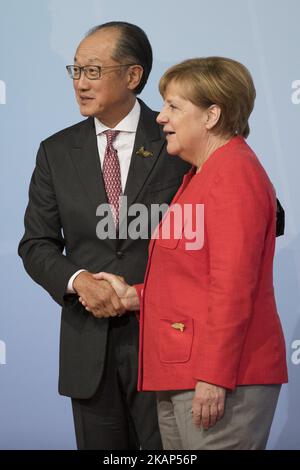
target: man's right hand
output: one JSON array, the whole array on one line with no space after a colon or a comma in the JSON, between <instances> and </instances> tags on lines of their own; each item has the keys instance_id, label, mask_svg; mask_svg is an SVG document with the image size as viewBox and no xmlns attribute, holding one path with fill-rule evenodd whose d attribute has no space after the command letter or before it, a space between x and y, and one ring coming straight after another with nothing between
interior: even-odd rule
<instances>
[{"instance_id":1,"label":"man's right hand","mask_svg":"<svg viewBox=\"0 0 300 470\"><path fill-rule=\"evenodd\" d=\"M136 311L140 309L140 300L136 290L134 286L131 286L126 283L125 279L121 276L116 275L104 272L100 272L93 275L94 279L100 279L108 281L114 289L126 310L131 311Z\"/></svg>"},{"instance_id":2,"label":"man's right hand","mask_svg":"<svg viewBox=\"0 0 300 470\"><path fill-rule=\"evenodd\" d=\"M73 287L78 295L85 303L87 305L86 310L92 313L96 318L107 318L113 316L117 316L124 313L126 311L115 291L110 284L110 283L105 280L98 280L93 277L92 273L85 271L78 274L73 282Z\"/></svg>"}]
</instances>

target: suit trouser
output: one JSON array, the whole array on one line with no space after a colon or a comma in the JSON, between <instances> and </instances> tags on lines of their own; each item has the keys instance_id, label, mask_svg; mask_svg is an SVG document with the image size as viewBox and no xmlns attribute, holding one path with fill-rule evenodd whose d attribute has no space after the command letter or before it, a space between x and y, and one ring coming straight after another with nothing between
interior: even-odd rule
<instances>
[{"instance_id":1,"label":"suit trouser","mask_svg":"<svg viewBox=\"0 0 300 470\"><path fill-rule=\"evenodd\" d=\"M195 391L175 391L157 392L158 413L159 423L164 449L171 450L180 450L184 449L197 450L230 450L238 449L242 450L265 449L277 403L281 385L253 385L249 386L239 386L233 391L226 392L225 411L223 417L213 426L207 430L193 425L191 411Z\"/></svg>"},{"instance_id":2,"label":"suit trouser","mask_svg":"<svg viewBox=\"0 0 300 470\"><path fill-rule=\"evenodd\" d=\"M111 318L108 336L107 349L104 374L99 387L93 397L89 399L72 399L73 412L77 445L78 449L114 450L119 449L161 449L162 447L157 418L156 398L153 392L137 392L138 344L139 325L134 313L120 317Z\"/></svg>"}]
</instances>

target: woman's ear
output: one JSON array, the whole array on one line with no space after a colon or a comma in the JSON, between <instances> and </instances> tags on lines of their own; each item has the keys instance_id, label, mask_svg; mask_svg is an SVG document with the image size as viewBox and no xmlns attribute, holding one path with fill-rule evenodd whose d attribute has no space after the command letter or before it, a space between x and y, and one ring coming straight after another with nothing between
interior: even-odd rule
<instances>
[{"instance_id":1,"label":"woman's ear","mask_svg":"<svg viewBox=\"0 0 300 470\"><path fill-rule=\"evenodd\" d=\"M207 112L206 129L208 130L212 129L217 123L219 121L221 114L221 108L217 105L213 104L205 111Z\"/></svg>"},{"instance_id":2,"label":"woman's ear","mask_svg":"<svg viewBox=\"0 0 300 470\"><path fill-rule=\"evenodd\" d=\"M128 72L127 77L128 75L128 89L133 90L138 86L142 78L143 72L143 67L140 65L132 65L134 66L130 66Z\"/></svg>"}]
</instances>

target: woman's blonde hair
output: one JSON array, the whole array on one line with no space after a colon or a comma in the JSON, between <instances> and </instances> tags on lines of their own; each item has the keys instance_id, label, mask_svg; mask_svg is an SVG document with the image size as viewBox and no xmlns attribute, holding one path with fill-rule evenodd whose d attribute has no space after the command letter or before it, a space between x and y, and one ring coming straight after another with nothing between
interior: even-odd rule
<instances>
[{"instance_id":1,"label":"woman's blonde hair","mask_svg":"<svg viewBox=\"0 0 300 470\"><path fill-rule=\"evenodd\" d=\"M175 82L179 84L181 89L181 96L190 101L197 106L206 109L215 104L219 106L221 110L221 114L219 120L212 130L216 133L222 135L241 135L246 138L249 134L250 130L248 122L249 117L253 109L256 93L253 81L250 73L246 67L237 61L228 58L220 57L207 57L190 59L173 66L167 70L161 78L159 84L159 89L162 96L164 96L169 82Z\"/></svg>"}]
</instances>

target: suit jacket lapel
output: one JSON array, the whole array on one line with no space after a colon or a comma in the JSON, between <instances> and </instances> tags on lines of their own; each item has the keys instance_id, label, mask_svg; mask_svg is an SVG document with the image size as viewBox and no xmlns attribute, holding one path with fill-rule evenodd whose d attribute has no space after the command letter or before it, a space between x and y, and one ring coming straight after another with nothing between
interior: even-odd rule
<instances>
[{"instance_id":1,"label":"suit jacket lapel","mask_svg":"<svg viewBox=\"0 0 300 470\"><path fill-rule=\"evenodd\" d=\"M139 100L141 105L141 113L136 135L127 181L124 193L127 198L128 208L136 200L140 192L143 188L160 154L164 141L163 137L161 135L159 126L156 122L156 113L148 108L143 102ZM147 151L152 153L152 156L143 157L136 152L142 147Z\"/></svg>"},{"instance_id":2,"label":"suit jacket lapel","mask_svg":"<svg viewBox=\"0 0 300 470\"><path fill-rule=\"evenodd\" d=\"M89 118L86 122L86 126L83 126L80 134L76 138L75 144L71 152L71 157L78 174L80 180L93 206L95 215L96 213L96 208L102 203L107 203L107 198L104 185L97 145L97 139L95 131L93 118Z\"/></svg>"}]
</instances>

